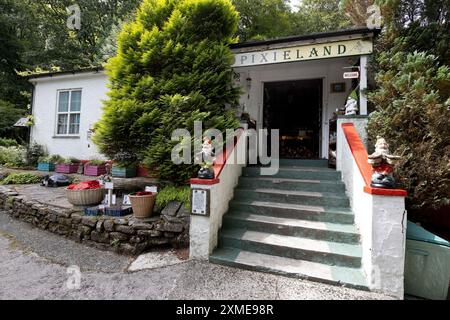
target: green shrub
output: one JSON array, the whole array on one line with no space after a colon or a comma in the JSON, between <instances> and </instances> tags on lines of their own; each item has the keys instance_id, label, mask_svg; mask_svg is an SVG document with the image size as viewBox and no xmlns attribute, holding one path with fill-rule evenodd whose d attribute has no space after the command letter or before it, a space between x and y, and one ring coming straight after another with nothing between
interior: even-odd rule
<instances>
[{"instance_id":1,"label":"green shrub","mask_svg":"<svg viewBox=\"0 0 450 320\"><path fill-rule=\"evenodd\" d=\"M3 147L8 147L17 146L19 145L16 140L12 139L2 138L0 138L0 146Z\"/></svg>"},{"instance_id":2,"label":"green shrub","mask_svg":"<svg viewBox=\"0 0 450 320\"><path fill-rule=\"evenodd\" d=\"M50 156L48 155L42 155L44 156L40 156L38 159L38 163L49 163L50 161Z\"/></svg>"},{"instance_id":3,"label":"green shrub","mask_svg":"<svg viewBox=\"0 0 450 320\"><path fill-rule=\"evenodd\" d=\"M408 207L414 209L433 207L440 207L450 204L450 98L450 70L447 66L439 67L434 56L423 53L408 53L394 49L379 55L378 61L381 71L375 76L379 88L370 95L370 99L376 107L376 111L371 114L368 127L369 136L374 142L377 135L385 137L390 145L390 151L403 157L402 161L396 170L396 179L400 187L409 190Z\"/></svg>"},{"instance_id":4,"label":"green shrub","mask_svg":"<svg viewBox=\"0 0 450 320\"><path fill-rule=\"evenodd\" d=\"M33 184L40 183L42 179L42 177L36 174L28 173L12 173L0 182L0 184L4 185L13 184Z\"/></svg>"},{"instance_id":5,"label":"green shrub","mask_svg":"<svg viewBox=\"0 0 450 320\"><path fill-rule=\"evenodd\" d=\"M167 186L162 188L160 192L157 195L156 201L156 205L160 208L164 208L169 202L174 201L178 201L184 203L185 207L188 208L190 207L190 186L183 187Z\"/></svg>"},{"instance_id":6,"label":"green shrub","mask_svg":"<svg viewBox=\"0 0 450 320\"><path fill-rule=\"evenodd\" d=\"M240 126L231 107L238 105L239 90L233 87L233 74L232 65L234 58L229 46L237 29L238 15L229 0L196 0L164 1L144 0L137 14L136 20L125 25L118 38L118 55L110 60L107 67L111 85L109 97L104 106L104 114L95 127L94 141L98 146L100 151L108 157L120 163L124 154L130 157L125 162L133 160L141 161L153 168L156 176L161 180L168 180L181 186L198 171L198 165L175 165L171 160L172 148L179 143L171 140L172 132L176 129L187 129L193 137L194 121L202 121L204 130L215 128L223 132L227 129L233 129Z\"/></svg>"},{"instance_id":7,"label":"green shrub","mask_svg":"<svg viewBox=\"0 0 450 320\"><path fill-rule=\"evenodd\" d=\"M80 160L76 158L72 157L67 158L56 156L57 157L53 159L57 161L54 163L58 164L71 165L80 163Z\"/></svg>"},{"instance_id":8,"label":"green shrub","mask_svg":"<svg viewBox=\"0 0 450 320\"><path fill-rule=\"evenodd\" d=\"M105 165L106 162L102 160L97 159L93 159L89 161L88 164L88 165L93 166L100 166Z\"/></svg>"},{"instance_id":9,"label":"green shrub","mask_svg":"<svg viewBox=\"0 0 450 320\"><path fill-rule=\"evenodd\" d=\"M113 155L112 159L117 167L126 168L132 167L137 165L138 161L138 157L132 152L125 151L121 151Z\"/></svg>"},{"instance_id":10,"label":"green shrub","mask_svg":"<svg viewBox=\"0 0 450 320\"><path fill-rule=\"evenodd\" d=\"M45 156L46 152L43 146L34 142L35 143L33 143L27 147L26 156L26 160L27 164L31 166L35 166L37 164L40 157Z\"/></svg>"},{"instance_id":11,"label":"green shrub","mask_svg":"<svg viewBox=\"0 0 450 320\"><path fill-rule=\"evenodd\" d=\"M0 164L9 167L21 167L25 165L26 161L25 157L26 153L26 149L20 146L16 146L18 147L0 147Z\"/></svg>"},{"instance_id":12,"label":"green shrub","mask_svg":"<svg viewBox=\"0 0 450 320\"><path fill-rule=\"evenodd\" d=\"M45 155L40 157L39 156L38 162L41 163L50 163L57 164L64 163L65 159L59 155Z\"/></svg>"}]
</instances>

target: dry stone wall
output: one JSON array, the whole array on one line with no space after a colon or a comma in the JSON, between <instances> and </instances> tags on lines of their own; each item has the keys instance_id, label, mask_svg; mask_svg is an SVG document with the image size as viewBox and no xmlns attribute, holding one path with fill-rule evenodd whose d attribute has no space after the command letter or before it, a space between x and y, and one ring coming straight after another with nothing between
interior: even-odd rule
<instances>
[{"instance_id":1,"label":"dry stone wall","mask_svg":"<svg viewBox=\"0 0 450 320\"><path fill-rule=\"evenodd\" d=\"M93 217L84 215L80 211L43 204L20 195L12 188L0 186L0 211L10 215L14 218L30 223L37 227L72 239L78 242L102 249L114 251L121 254L136 255L157 246L170 245L176 248L189 246L189 223L190 219L189 212L182 203L172 202L157 215L147 219L137 219L132 216L120 217L121 218L103 216Z\"/></svg>"}]
</instances>

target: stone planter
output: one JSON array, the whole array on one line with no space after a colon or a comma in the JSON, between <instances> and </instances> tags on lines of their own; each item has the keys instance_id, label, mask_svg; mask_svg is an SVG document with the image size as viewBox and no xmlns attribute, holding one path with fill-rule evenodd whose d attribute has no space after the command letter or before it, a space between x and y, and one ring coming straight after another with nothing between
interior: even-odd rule
<instances>
[{"instance_id":1,"label":"stone planter","mask_svg":"<svg viewBox=\"0 0 450 320\"><path fill-rule=\"evenodd\" d=\"M106 193L106 189L99 189L77 190L72 190L66 189L66 195L70 203L76 206L91 206L100 204L104 198Z\"/></svg>"},{"instance_id":2,"label":"stone planter","mask_svg":"<svg viewBox=\"0 0 450 320\"><path fill-rule=\"evenodd\" d=\"M150 195L141 195L143 196L131 195L129 196L133 211L133 215L137 218L144 219L144 218L148 218L152 215L155 202L156 198L156 194L152 194Z\"/></svg>"},{"instance_id":3,"label":"stone planter","mask_svg":"<svg viewBox=\"0 0 450 320\"><path fill-rule=\"evenodd\" d=\"M136 167L127 168L117 167L113 167L112 170L112 175L113 177L124 178L132 178L136 177L137 173L136 171Z\"/></svg>"},{"instance_id":4,"label":"stone planter","mask_svg":"<svg viewBox=\"0 0 450 320\"><path fill-rule=\"evenodd\" d=\"M71 174L78 173L79 165L80 164L57 164L56 166L56 170L54 170L58 173Z\"/></svg>"},{"instance_id":5,"label":"stone planter","mask_svg":"<svg viewBox=\"0 0 450 320\"><path fill-rule=\"evenodd\" d=\"M37 170L42 171L48 172L53 171L55 171L55 164L53 163L47 163L41 162L43 163L38 163L38 165Z\"/></svg>"},{"instance_id":6,"label":"stone planter","mask_svg":"<svg viewBox=\"0 0 450 320\"><path fill-rule=\"evenodd\" d=\"M86 164L84 168L84 175L91 176L100 176L106 174L106 167L105 165L97 166L93 166Z\"/></svg>"}]
</instances>

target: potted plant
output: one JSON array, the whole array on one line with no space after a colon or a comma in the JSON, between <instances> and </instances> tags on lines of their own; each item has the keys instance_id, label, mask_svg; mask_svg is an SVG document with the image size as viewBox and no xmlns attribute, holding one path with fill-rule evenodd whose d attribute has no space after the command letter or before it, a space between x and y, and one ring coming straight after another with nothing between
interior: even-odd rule
<instances>
[{"instance_id":1,"label":"potted plant","mask_svg":"<svg viewBox=\"0 0 450 320\"><path fill-rule=\"evenodd\" d=\"M37 169L40 171L44 171L48 172L51 171L55 171L55 164L59 162L61 158L59 155L55 155L49 156L50 155L47 155L39 157L38 161L38 165Z\"/></svg>"},{"instance_id":2,"label":"potted plant","mask_svg":"<svg viewBox=\"0 0 450 320\"><path fill-rule=\"evenodd\" d=\"M148 192L137 192L129 195L129 197L133 211L133 215L137 218L143 219L151 216L153 212L154 207L156 198L156 193Z\"/></svg>"},{"instance_id":3,"label":"potted plant","mask_svg":"<svg viewBox=\"0 0 450 320\"><path fill-rule=\"evenodd\" d=\"M84 174L88 176L99 176L103 175L107 173L106 164L106 162L102 160L94 159L86 163L84 169Z\"/></svg>"},{"instance_id":4,"label":"potted plant","mask_svg":"<svg viewBox=\"0 0 450 320\"><path fill-rule=\"evenodd\" d=\"M87 206L100 204L104 198L106 193L106 190L102 188L98 180L91 181L85 181L78 184L73 184L66 188L66 194L68 201L72 204L76 206Z\"/></svg>"},{"instance_id":5,"label":"potted plant","mask_svg":"<svg viewBox=\"0 0 450 320\"><path fill-rule=\"evenodd\" d=\"M129 178L136 177L137 173L137 156L130 152L118 152L114 157L114 163L112 169L112 177Z\"/></svg>"},{"instance_id":6,"label":"potted plant","mask_svg":"<svg viewBox=\"0 0 450 320\"><path fill-rule=\"evenodd\" d=\"M148 177L150 173L150 169L147 165L143 164L139 164L137 168L137 176L140 177Z\"/></svg>"},{"instance_id":7,"label":"potted plant","mask_svg":"<svg viewBox=\"0 0 450 320\"><path fill-rule=\"evenodd\" d=\"M80 160L79 160L75 158L61 158L57 163L56 167L56 171L57 173L61 173L70 174L77 173L80 165Z\"/></svg>"}]
</instances>

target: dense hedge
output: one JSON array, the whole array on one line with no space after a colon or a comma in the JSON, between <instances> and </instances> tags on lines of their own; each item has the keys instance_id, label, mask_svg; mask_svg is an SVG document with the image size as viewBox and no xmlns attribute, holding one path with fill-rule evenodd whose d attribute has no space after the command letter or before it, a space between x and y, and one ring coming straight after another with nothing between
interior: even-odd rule
<instances>
[{"instance_id":1,"label":"dense hedge","mask_svg":"<svg viewBox=\"0 0 450 320\"><path fill-rule=\"evenodd\" d=\"M392 49L379 55L377 63L380 69L376 78L378 89L370 95L370 99L376 107L376 111L371 114L368 129L370 138L374 141L378 135L385 137L391 146L391 152L403 156L403 160L396 171L396 177L400 187L405 188L409 191L408 207L412 209L429 208L441 208L450 205L450 97L450 70L448 66L440 66L435 56L417 52L409 53L399 50L397 46Z\"/></svg>"},{"instance_id":2,"label":"dense hedge","mask_svg":"<svg viewBox=\"0 0 450 320\"><path fill-rule=\"evenodd\" d=\"M154 168L158 178L184 184L199 168L194 165L175 166L171 160L171 150L179 142L171 141L172 132L176 129L188 129L192 134L194 121L203 121L203 129L216 128L222 131L237 127L234 112L228 108L237 105L239 93L232 85L232 68L233 56L228 46L232 41L238 25L238 15L229 0L144 0L138 12L135 21L124 26L118 38L118 55L111 59L107 67L111 83L109 98L105 103L103 117L97 125L94 140L102 153L114 160L120 160L116 156L126 154L129 159L144 162Z\"/></svg>"}]
</instances>

